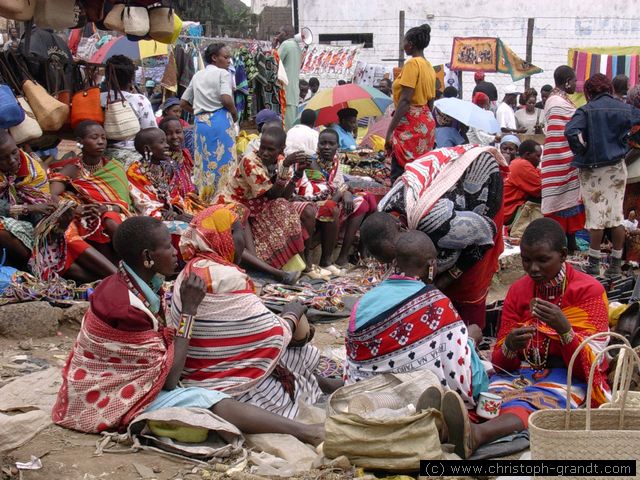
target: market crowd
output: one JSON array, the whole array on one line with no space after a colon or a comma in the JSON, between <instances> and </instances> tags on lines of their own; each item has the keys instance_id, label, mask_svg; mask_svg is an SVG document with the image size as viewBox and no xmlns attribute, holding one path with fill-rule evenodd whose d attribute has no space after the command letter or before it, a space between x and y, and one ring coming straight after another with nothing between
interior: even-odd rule
<instances>
[{"instance_id":1,"label":"market crowd","mask_svg":"<svg viewBox=\"0 0 640 480\"><path fill-rule=\"evenodd\" d=\"M296 422L301 399L313 403L342 386L315 374L320 357L302 303L289 303L276 315L259 299L249 271L269 275L280 283L295 284L303 274L317 281L339 276L363 255L390 266L392 274L359 300L352 312L345 338L347 355L343 383L363 382L381 373L429 369L441 380L423 394L419 407L441 409L455 453L466 459L480 446L527 428L532 411L604 403L610 398L606 360L596 364L592 397L586 398L589 372L608 339L591 340L577 357L572 398L563 395L569 359L587 336L608 330L608 300L598 277L604 233L613 245L606 276L620 276L625 238L638 227L622 215L628 165L637 153L640 118L640 87L615 89L608 77L596 73L583 85L587 104L575 107L576 74L568 65L554 71L555 85L521 92L509 85L500 104L495 86L476 73L472 103L494 114L501 130L492 133L470 126L437 110L436 76L424 53L430 42L429 25L408 30L403 45L408 58L400 74L379 84L393 99L393 115L372 121L386 121L381 143L389 161L385 194L343 169L346 155L358 150L358 110L340 109L333 123L319 130L315 111L298 107L318 93L319 81L299 79L302 51L290 26L283 27L277 39L277 54L289 78L283 111L261 110L255 118L258 134L242 153L237 150L237 111L229 68L231 47L214 43L204 50L205 68L195 73L181 97L158 99L151 82L147 93L137 90L134 63L125 55L107 59L100 102L108 110L117 95L131 112L134 125L114 124L93 116L72 118L78 155L40 160L36 143L17 140L20 124L0 131L0 243L9 265L53 282L62 277L81 284L99 281L64 373L52 419L60 425L87 433L122 428L140 413L171 407L205 407L248 433L287 433L315 446L324 440L323 425ZM525 277L510 285L489 369L477 351L485 324L487 295L503 249L505 232L519 240ZM500 415L483 422L472 413L482 392L498 394L503 400ZM588 230L588 263L582 272L566 260L577 250L576 233ZM171 296L164 291L165 281L173 281Z\"/></svg>"}]
</instances>

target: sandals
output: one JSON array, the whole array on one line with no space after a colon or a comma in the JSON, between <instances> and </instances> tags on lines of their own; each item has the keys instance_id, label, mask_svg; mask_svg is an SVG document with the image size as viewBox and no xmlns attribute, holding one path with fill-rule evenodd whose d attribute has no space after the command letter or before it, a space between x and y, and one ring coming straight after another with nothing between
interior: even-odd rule
<instances>
[{"instance_id":1,"label":"sandals","mask_svg":"<svg viewBox=\"0 0 640 480\"><path fill-rule=\"evenodd\" d=\"M442 413L448 429L448 442L454 445L454 453L463 459L469 459L474 452L471 427L466 408L462 399L456 392L448 391L444 395L442 401Z\"/></svg>"},{"instance_id":2,"label":"sandals","mask_svg":"<svg viewBox=\"0 0 640 480\"><path fill-rule=\"evenodd\" d=\"M428 387L422 394L419 399L416 406L416 410L420 411L432 408L440 411L442 407L442 390L437 386L433 385Z\"/></svg>"}]
</instances>

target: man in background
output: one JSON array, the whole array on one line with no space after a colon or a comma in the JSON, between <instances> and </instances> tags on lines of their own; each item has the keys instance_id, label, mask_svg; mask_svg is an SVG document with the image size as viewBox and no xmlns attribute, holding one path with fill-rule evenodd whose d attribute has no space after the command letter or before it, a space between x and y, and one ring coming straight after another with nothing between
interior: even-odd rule
<instances>
[{"instance_id":1,"label":"man in background","mask_svg":"<svg viewBox=\"0 0 640 480\"><path fill-rule=\"evenodd\" d=\"M503 102L498 107L496 113L496 118L501 128L502 133L525 133L526 128L518 130L515 114L519 92L516 86L512 84L505 87Z\"/></svg>"},{"instance_id":2,"label":"man in background","mask_svg":"<svg viewBox=\"0 0 640 480\"><path fill-rule=\"evenodd\" d=\"M314 77L313 77L309 79L309 89L311 93L311 97L310 98L314 96L318 91L320 87L320 82L318 78Z\"/></svg>"},{"instance_id":3,"label":"man in background","mask_svg":"<svg viewBox=\"0 0 640 480\"><path fill-rule=\"evenodd\" d=\"M20 41L20 37L17 28L13 27L10 27L8 33L8 38L4 45L3 50L6 51L17 51Z\"/></svg>"},{"instance_id":4,"label":"man in background","mask_svg":"<svg viewBox=\"0 0 640 480\"><path fill-rule=\"evenodd\" d=\"M310 87L309 82L303 79L299 79L299 92L300 90L299 99L299 103L301 104L305 102L309 93Z\"/></svg>"},{"instance_id":5,"label":"man in background","mask_svg":"<svg viewBox=\"0 0 640 480\"><path fill-rule=\"evenodd\" d=\"M614 97L626 103L627 94L629 87L629 79L625 74L621 74L615 76L612 81Z\"/></svg>"},{"instance_id":6,"label":"man in background","mask_svg":"<svg viewBox=\"0 0 640 480\"><path fill-rule=\"evenodd\" d=\"M392 81L388 78L382 78L379 83L377 87L378 90L386 95L391 97L392 95Z\"/></svg>"},{"instance_id":7,"label":"man in background","mask_svg":"<svg viewBox=\"0 0 640 480\"><path fill-rule=\"evenodd\" d=\"M290 129L293 125L298 115L298 105L300 98L300 87L299 83L300 77L300 70L302 62L302 50L297 42L294 38L295 32L294 27L290 25L282 26L279 33L275 39L276 45L279 45L278 52L280 59L283 64L287 74L288 84L285 89L286 96L285 125L286 130Z\"/></svg>"},{"instance_id":8,"label":"man in background","mask_svg":"<svg viewBox=\"0 0 640 480\"><path fill-rule=\"evenodd\" d=\"M493 104L498 101L498 95L497 90L494 84L490 82L485 81L485 76L484 72L477 72L474 74L474 78L476 85L472 93L472 98L477 92L481 92L487 95Z\"/></svg>"},{"instance_id":9,"label":"man in background","mask_svg":"<svg viewBox=\"0 0 640 480\"><path fill-rule=\"evenodd\" d=\"M541 89L541 99L540 101L536 103L535 108L539 109L544 110L546 103L547 100L550 95L553 88L550 84L545 84Z\"/></svg>"}]
</instances>

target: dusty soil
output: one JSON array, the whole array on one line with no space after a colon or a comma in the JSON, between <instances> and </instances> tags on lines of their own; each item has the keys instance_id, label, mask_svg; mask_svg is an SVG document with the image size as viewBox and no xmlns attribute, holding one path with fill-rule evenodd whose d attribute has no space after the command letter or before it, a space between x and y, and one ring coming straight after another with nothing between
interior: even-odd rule
<instances>
[{"instance_id":1,"label":"dusty soil","mask_svg":"<svg viewBox=\"0 0 640 480\"><path fill-rule=\"evenodd\" d=\"M0 479L47 480L86 480L103 479L136 480L143 478L136 466L150 469L155 473L151 477L159 480L180 479L211 479L222 478L225 474L159 455L146 453L124 454L105 454L99 457L94 456L98 436L77 433L51 425L30 442L6 455L0 454ZM0 388L16 377L49 365L62 367L79 328L77 323L68 323L61 326L56 336L40 339L13 340L0 338ZM317 324L314 342L322 351L343 346L342 332L347 328L347 318L330 323ZM503 298L510 284L523 274L517 264L510 267L495 277L488 302ZM33 454L42 459L43 468L35 471L10 472L16 461L27 462ZM299 478L314 480L328 480L342 478L352 478L352 474L327 471L313 471ZM18 365L12 359L19 355L28 355L29 362ZM230 477L242 480L252 480L251 476L242 474Z\"/></svg>"}]
</instances>

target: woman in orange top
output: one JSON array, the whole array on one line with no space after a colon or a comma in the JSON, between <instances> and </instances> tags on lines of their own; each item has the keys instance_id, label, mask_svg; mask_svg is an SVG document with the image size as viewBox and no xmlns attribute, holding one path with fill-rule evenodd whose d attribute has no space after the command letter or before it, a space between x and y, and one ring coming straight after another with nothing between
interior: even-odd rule
<instances>
[{"instance_id":1,"label":"woman in orange top","mask_svg":"<svg viewBox=\"0 0 640 480\"><path fill-rule=\"evenodd\" d=\"M433 149L435 137L435 122L431 112L430 104L435 97L436 89L436 76L432 65L424 57L424 49L430 44L430 26L425 24L411 29L406 33L404 41L404 52L412 58L405 62L403 69L393 85L393 96L396 109L387 133L385 147L388 154L393 153L391 177L393 182L403 173L405 165Z\"/></svg>"}]
</instances>

